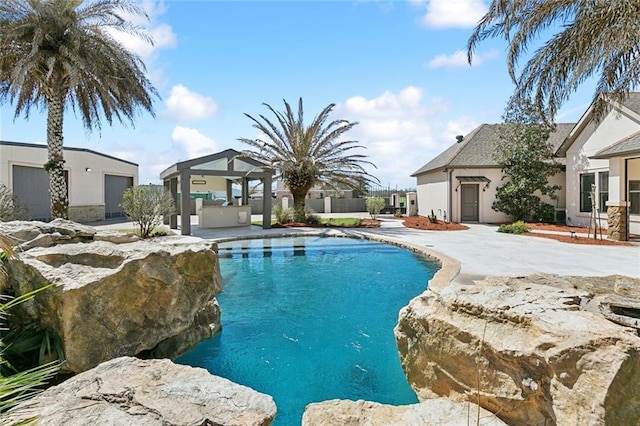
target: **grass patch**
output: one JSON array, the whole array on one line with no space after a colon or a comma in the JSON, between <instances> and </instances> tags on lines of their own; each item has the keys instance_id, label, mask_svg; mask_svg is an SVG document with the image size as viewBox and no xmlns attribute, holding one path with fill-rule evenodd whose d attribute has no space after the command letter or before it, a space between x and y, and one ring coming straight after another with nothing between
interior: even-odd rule
<instances>
[{"instance_id":1,"label":"grass patch","mask_svg":"<svg viewBox=\"0 0 640 426\"><path fill-rule=\"evenodd\" d=\"M362 219L356 218L321 218L319 223L307 224L300 224L292 223L291 226L314 226L337 227L357 227L362 225ZM262 226L264 222L260 221L254 221L250 224L257 226ZM271 219L271 225L274 226L278 224L276 219Z\"/></svg>"}]
</instances>

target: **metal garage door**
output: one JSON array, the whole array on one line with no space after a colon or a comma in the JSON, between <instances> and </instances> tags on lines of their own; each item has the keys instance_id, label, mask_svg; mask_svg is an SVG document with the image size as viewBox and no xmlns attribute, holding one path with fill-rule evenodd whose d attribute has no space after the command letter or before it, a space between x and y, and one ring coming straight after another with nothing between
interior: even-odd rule
<instances>
[{"instance_id":1,"label":"metal garage door","mask_svg":"<svg viewBox=\"0 0 640 426\"><path fill-rule=\"evenodd\" d=\"M49 175L43 168L21 166L13 165L13 193L16 198L16 204L27 209L26 215L26 219L34 220L49 221L51 217L50 212ZM65 178L68 183L68 172L65 170Z\"/></svg>"},{"instance_id":2,"label":"metal garage door","mask_svg":"<svg viewBox=\"0 0 640 426\"><path fill-rule=\"evenodd\" d=\"M125 215L122 209L119 205L122 201L122 196L125 190L133 186L133 177L118 176L112 175L105 175L105 219L120 217L126 216Z\"/></svg>"}]
</instances>

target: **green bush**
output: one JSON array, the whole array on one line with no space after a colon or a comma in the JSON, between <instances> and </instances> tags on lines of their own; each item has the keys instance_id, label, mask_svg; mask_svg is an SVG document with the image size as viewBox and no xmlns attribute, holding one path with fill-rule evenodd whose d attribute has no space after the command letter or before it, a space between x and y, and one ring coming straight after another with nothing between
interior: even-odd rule
<instances>
[{"instance_id":1,"label":"green bush","mask_svg":"<svg viewBox=\"0 0 640 426\"><path fill-rule=\"evenodd\" d=\"M275 205L272 209L272 213L275 218L277 223L282 225L283 224L291 223L293 219L293 209L289 208L283 209L281 205Z\"/></svg>"},{"instance_id":2,"label":"green bush","mask_svg":"<svg viewBox=\"0 0 640 426\"><path fill-rule=\"evenodd\" d=\"M555 208L553 205L545 203L541 203L536 209L533 216L534 221L547 223L551 223L555 222Z\"/></svg>"},{"instance_id":3,"label":"green bush","mask_svg":"<svg viewBox=\"0 0 640 426\"><path fill-rule=\"evenodd\" d=\"M165 228L164 227L160 227L153 230L150 235L152 237L162 237L166 236L171 235L171 232Z\"/></svg>"},{"instance_id":4,"label":"green bush","mask_svg":"<svg viewBox=\"0 0 640 426\"><path fill-rule=\"evenodd\" d=\"M160 226L163 222L163 217L172 215L176 213L175 203L170 192L161 185L141 185L134 188L128 188L123 194L123 200L120 205L123 209L126 215L138 225L141 238L149 238L153 230Z\"/></svg>"},{"instance_id":5,"label":"green bush","mask_svg":"<svg viewBox=\"0 0 640 426\"><path fill-rule=\"evenodd\" d=\"M374 220L377 216L384 208L386 204L385 199L380 197L369 197L365 199L366 208L368 212Z\"/></svg>"},{"instance_id":6,"label":"green bush","mask_svg":"<svg viewBox=\"0 0 640 426\"><path fill-rule=\"evenodd\" d=\"M312 209L306 208L305 211L305 222L306 224L315 225L319 225L322 221L320 216L316 214Z\"/></svg>"},{"instance_id":7,"label":"green bush","mask_svg":"<svg viewBox=\"0 0 640 426\"><path fill-rule=\"evenodd\" d=\"M0 336L0 417L5 416L8 410L20 403L32 397L43 389L44 385L56 375L63 361L64 357L61 348L54 343L53 338L46 333L39 333L32 330L17 329L13 326L7 328L6 319L8 310L17 305L33 298L37 293L48 290L54 285L48 285L14 298L0 297L0 328L3 332ZM0 287L5 287L7 275L5 262L10 261L13 255L11 244L6 236L0 233L0 251L3 255L3 259L0 263ZM28 359L26 364L22 363L26 355L33 354L36 349L39 357L31 364ZM19 353L21 359L15 359L10 352ZM54 347L59 350L57 354L53 352ZM24 351L30 348L34 350Z\"/></svg>"},{"instance_id":8,"label":"green bush","mask_svg":"<svg viewBox=\"0 0 640 426\"><path fill-rule=\"evenodd\" d=\"M504 224L499 226L498 231L499 232L515 234L520 234L524 233L529 232L529 230L526 226L523 221L518 221L511 224Z\"/></svg>"}]
</instances>

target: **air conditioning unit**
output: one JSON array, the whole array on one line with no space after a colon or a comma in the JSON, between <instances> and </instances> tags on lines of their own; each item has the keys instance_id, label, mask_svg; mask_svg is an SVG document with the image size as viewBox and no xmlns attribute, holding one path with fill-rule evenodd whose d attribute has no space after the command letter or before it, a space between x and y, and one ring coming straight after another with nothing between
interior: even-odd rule
<instances>
[{"instance_id":1,"label":"air conditioning unit","mask_svg":"<svg viewBox=\"0 0 640 426\"><path fill-rule=\"evenodd\" d=\"M561 224L566 224L566 210L564 209L556 209L555 212L555 222Z\"/></svg>"}]
</instances>

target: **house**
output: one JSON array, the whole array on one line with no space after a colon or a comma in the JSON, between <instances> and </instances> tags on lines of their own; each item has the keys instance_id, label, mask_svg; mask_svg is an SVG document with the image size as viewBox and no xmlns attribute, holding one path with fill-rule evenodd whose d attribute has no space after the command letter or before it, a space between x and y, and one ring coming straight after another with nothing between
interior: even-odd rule
<instances>
[{"instance_id":1,"label":"house","mask_svg":"<svg viewBox=\"0 0 640 426\"><path fill-rule=\"evenodd\" d=\"M494 145L498 139L497 124L482 124L465 136L459 136L453 145L411 175L417 179L418 216L428 216L433 211L437 218L445 221L495 223L510 221L510 217L503 213L494 211L491 206L495 199L496 188L502 185L501 180L503 175L500 167L493 158ZM573 127L573 123L557 124L555 131L551 133L549 140L555 151L562 144ZM553 200L542 196L543 201L553 205L561 217L566 207L564 193L560 191L557 199ZM565 174L561 172L551 178L550 183L564 186Z\"/></svg>"},{"instance_id":2,"label":"house","mask_svg":"<svg viewBox=\"0 0 640 426\"><path fill-rule=\"evenodd\" d=\"M567 224L579 226L589 226L592 219L592 211L596 211L595 217L599 225L608 229L608 238L615 240L627 241L630 235L640 235L640 93L631 93L622 103L610 102L611 108L605 116L598 119L593 115L593 105L589 107L572 130L558 151L559 156L566 157L567 173L566 179L567 207ZM592 188L594 193L591 198Z\"/></svg>"},{"instance_id":3,"label":"house","mask_svg":"<svg viewBox=\"0 0 640 426\"><path fill-rule=\"evenodd\" d=\"M549 139L558 160L565 165L565 172L555 175L549 182L563 187L557 200L542 199L556 207L556 218L570 225L588 227L597 226L608 229L608 238L616 240L628 240L629 235L640 235L640 93L631 93L622 103L611 102L609 111L599 119L594 116L592 104L577 123L558 124ZM502 174L500 169L492 158L494 144L497 139L496 125L483 124L464 137L458 137L458 141L413 174L417 178L418 214L426 217L433 210L440 219L458 222L479 222L490 223L511 220L506 215L492 210L491 206L495 198L495 188L501 185Z\"/></svg>"},{"instance_id":4,"label":"house","mask_svg":"<svg viewBox=\"0 0 640 426\"><path fill-rule=\"evenodd\" d=\"M125 215L119 205L122 201L122 195L125 189L138 184L138 164L87 149L81 148L64 147L65 171L68 186L69 208L69 219L79 222L91 222ZM50 221L49 177L43 166L48 160L47 145L0 141L0 182L10 189L16 198L16 204L26 209L26 219Z\"/></svg>"}]
</instances>

